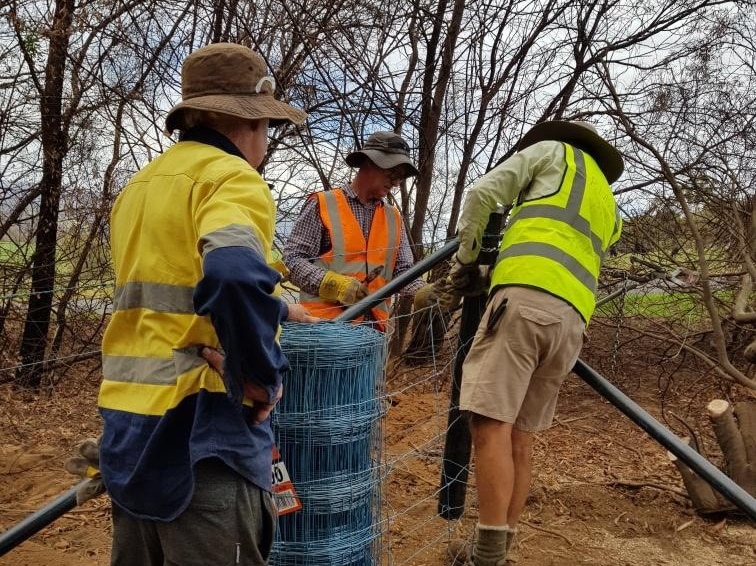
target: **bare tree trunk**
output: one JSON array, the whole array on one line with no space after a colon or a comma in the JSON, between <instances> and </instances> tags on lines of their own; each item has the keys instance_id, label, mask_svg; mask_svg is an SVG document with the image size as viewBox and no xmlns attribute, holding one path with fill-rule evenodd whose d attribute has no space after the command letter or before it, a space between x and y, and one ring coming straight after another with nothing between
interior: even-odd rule
<instances>
[{"instance_id":1,"label":"bare tree trunk","mask_svg":"<svg viewBox=\"0 0 756 566\"><path fill-rule=\"evenodd\" d=\"M75 0L57 0L50 33L49 52L45 73L45 82L39 111L43 117L42 138L43 155L40 211L36 237L36 245L33 257L31 293L20 348L21 365L16 372L15 385L21 388L36 388L40 386L52 307L52 299L55 277L55 262L59 207L62 179L62 163L67 150L67 141L62 125L62 98L65 67L75 5Z\"/></svg>"},{"instance_id":2,"label":"bare tree trunk","mask_svg":"<svg viewBox=\"0 0 756 566\"><path fill-rule=\"evenodd\" d=\"M443 101L447 90L453 64L453 57L459 34L465 5L464 0L454 0L454 5L446 36L441 47L441 62L436 61L436 48L443 28L447 26L445 17L447 4L445 0L440 0L434 19L431 37L428 43L422 92L422 107L419 127L418 168L419 172L416 190L416 208L410 232L413 240L418 246L415 257L422 257L423 231L434 171L436 145L439 137L439 126Z\"/></svg>"}]
</instances>

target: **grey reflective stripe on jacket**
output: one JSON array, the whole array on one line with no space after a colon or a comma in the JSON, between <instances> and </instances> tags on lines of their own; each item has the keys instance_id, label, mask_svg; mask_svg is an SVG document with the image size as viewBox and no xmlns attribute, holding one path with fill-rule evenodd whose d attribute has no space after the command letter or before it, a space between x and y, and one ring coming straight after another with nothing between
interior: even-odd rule
<instances>
[{"instance_id":1,"label":"grey reflective stripe on jacket","mask_svg":"<svg viewBox=\"0 0 756 566\"><path fill-rule=\"evenodd\" d=\"M595 293L597 289L597 281L593 274L581 264L571 255L555 246L545 243L531 242L515 243L510 246L498 255L497 262L507 258L519 256L536 256L548 258L558 263L564 267L582 284Z\"/></svg>"},{"instance_id":2,"label":"grey reflective stripe on jacket","mask_svg":"<svg viewBox=\"0 0 756 566\"><path fill-rule=\"evenodd\" d=\"M102 369L104 379L115 382L134 383L168 386L175 385L179 376L194 369L208 365L206 361L199 356L197 347L173 350L173 358L164 358L106 355L102 355Z\"/></svg>"},{"instance_id":3,"label":"grey reflective stripe on jacket","mask_svg":"<svg viewBox=\"0 0 756 566\"><path fill-rule=\"evenodd\" d=\"M162 312L182 314L194 314L193 297L194 287L190 287L167 284L142 282L127 282L116 289L114 299L114 310L147 309L157 312Z\"/></svg>"},{"instance_id":4,"label":"grey reflective stripe on jacket","mask_svg":"<svg viewBox=\"0 0 756 566\"><path fill-rule=\"evenodd\" d=\"M179 375L208 364L198 353L198 348L173 349L173 357L167 359L154 357L102 355L102 370L104 379L117 382L150 384L155 385L175 385ZM192 296L195 287L143 282L128 282L116 289L114 301L114 312L132 309L143 309L155 312L185 315L195 315Z\"/></svg>"},{"instance_id":5,"label":"grey reflective stripe on jacket","mask_svg":"<svg viewBox=\"0 0 756 566\"><path fill-rule=\"evenodd\" d=\"M220 248L238 246L247 247L257 251L264 259L266 255L262 244L253 228L244 225L232 224L202 236L199 243L200 251L203 257L210 251Z\"/></svg>"}]
</instances>

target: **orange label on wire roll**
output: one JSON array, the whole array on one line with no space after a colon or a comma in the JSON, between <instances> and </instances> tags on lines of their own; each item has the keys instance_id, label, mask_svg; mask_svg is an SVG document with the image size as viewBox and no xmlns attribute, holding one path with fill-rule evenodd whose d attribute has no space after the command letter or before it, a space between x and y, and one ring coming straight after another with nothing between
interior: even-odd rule
<instances>
[{"instance_id":1,"label":"orange label on wire roll","mask_svg":"<svg viewBox=\"0 0 756 566\"><path fill-rule=\"evenodd\" d=\"M302 509L302 505L284 462L281 458L278 448L274 444L272 456L272 488L273 498L276 504L279 516L289 514L298 511Z\"/></svg>"}]
</instances>

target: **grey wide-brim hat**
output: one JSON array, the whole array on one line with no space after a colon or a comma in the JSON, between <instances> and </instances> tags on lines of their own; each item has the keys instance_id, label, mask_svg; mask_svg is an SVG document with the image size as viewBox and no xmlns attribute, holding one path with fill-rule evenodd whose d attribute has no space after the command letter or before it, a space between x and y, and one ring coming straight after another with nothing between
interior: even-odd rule
<instances>
[{"instance_id":1,"label":"grey wide-brim hat","mask_svg":"<svg viewBox=\"0 0 756 566\"><path fill-rule=\"evenodd\" d=\"M166 120L166 133L181 127L181 114L184 109L195 109L216 112L248 120L269 119L271 127L287 122L300 125L308 118L306 113L274 98L275 80L267 74L267 64L259 54L242 45L230 43L215 43L196 50L187 57L182 66L182 101L169 110Z\"/></svg>"},{"instance_id":2,"label":"grey wide-brim hat","mask_svg":"<svg viewBox=\"0 0 756 566\"><path fill-rule=\"evenodd\" d=\"M600 136L594 126L588 122L578 121L563 121L554 120L539 123L529 130L521 139L517 145L517 151L521 150L540 141L551 140L573 143L578 147L588 152L597 163L604 174L609 184L615 182L621 175L624 169L624 161L618 150Z\"/></svg>"},{"instance_id":3,"label":"grey wide-brim hat","mask_svg":"<svg viewBox=\"0 0 756 566\"><path fill-rule=\"evenodd\" d=\"M371 134L362 149L351 152L346 157L345 162L352 167L359 167L366 157L381 169L390 169L399 165L406 165L407 177L417 176L419 172L411 160L409 146L403 138L394 132L382 131Z\"/></svg>"}]
</instances>

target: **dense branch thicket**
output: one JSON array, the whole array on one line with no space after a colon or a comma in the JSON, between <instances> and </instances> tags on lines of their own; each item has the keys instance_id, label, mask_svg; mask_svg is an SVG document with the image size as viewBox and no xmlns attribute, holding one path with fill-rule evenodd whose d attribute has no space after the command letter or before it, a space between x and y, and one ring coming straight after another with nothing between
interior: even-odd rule
<instances>
[{"instance_id":1,"label":"dense branch thicket","mask_svg":"<svg viewBox=\"0 0 756 566\"><path fill-rule=\"evenodd\" d=\"M62 360L96 352L113 289L106 245L109 208L126 178L173 141L161 134L165 111L180 98L180 63L191 50L212 41L234 41L259 49L274 70L280 94L310 113L306 128L273 130L264 170L279 203L279 247L308 193L349 179L343 157L375 129L394 129L412 142L422 175L396 194L419 258L454 234L465 188L502 158L511 154L518 137L538 120L589 119L625 153L627 171L616 187L626 221L626 235L610 263L607 284L635 276L631 254L656 264L662 271L687 270L688 286L634 295L635 310L623 314L623 323L677 345L723 380L754 388L754 370L742 353L754 339L753 285L756 236L753 195L756 142L754 2L626 0L611 3L580 0L464 1L434 0L236 0L177 2L162 0L64 0L42 3L32 0L10 0L0 7L0 348L2 360L0 380L35 389L55 376ZM670 306L662 312L647 308L653 294L664 294Z\"/></svg>"}]
</instances>

